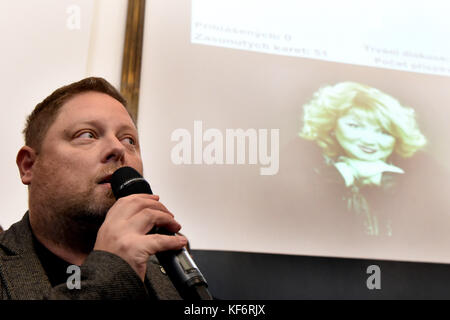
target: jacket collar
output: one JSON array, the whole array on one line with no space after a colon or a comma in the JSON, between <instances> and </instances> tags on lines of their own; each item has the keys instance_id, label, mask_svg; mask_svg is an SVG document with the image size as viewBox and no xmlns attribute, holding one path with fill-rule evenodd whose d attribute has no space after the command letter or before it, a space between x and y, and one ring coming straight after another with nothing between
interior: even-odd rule
<instances>
[{"instance_id":1,"label":"jacket collar","mask_svg":"<svg viewBox=\"0 0 450 320\"><path fill-rule=\"evenodd\" d=\"M0 246L6 253L6 255L0 255L0 273L3 279L8 296L12 299L40 299L52 288L39 259L34 250L33 236L29 220L29 214L27 211L23 218L1 234L0 239Z\"/></svg>"}]
</instances>

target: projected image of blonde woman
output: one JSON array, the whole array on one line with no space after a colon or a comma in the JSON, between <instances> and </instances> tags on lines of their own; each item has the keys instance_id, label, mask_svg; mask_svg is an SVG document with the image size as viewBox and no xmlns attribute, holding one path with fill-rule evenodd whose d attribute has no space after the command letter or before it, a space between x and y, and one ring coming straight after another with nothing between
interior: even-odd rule
<instances>
[{"instance_id":1,"label":"projected image of blonde woman","mask_svg":"<svg viewBox=\"0 0 450 320\"><path fill-rule=\"evenodd\" d=\"M416 152L424 148L427 142L425 137L419 129L414 109L401 104L397 99L375 88L353 82L342 82L337 84L320 88L309 102L304 105L303 126L299 134L302 138L313 141L321 148L324 162L339 173L338 175L348 191L345 196L348 208L361 222L361 226L367 235L379 235L383 229L390 236L392 232L389 219L381 220L377 213L371 209L373 204L365 197L365 190L377 188L387 188L396 176L406 174L401 165L392 160L396 157L407 158L413 157Z\"/></svg>"}]
</instances>

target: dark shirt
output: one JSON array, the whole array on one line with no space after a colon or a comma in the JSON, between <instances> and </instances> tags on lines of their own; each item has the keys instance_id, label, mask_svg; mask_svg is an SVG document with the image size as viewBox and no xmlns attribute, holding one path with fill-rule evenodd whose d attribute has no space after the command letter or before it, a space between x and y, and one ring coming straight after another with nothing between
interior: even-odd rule
<instances>
[{"instance_id":1,"label":"dark shirt","mask_svg":"<svg viewBox=\"0 0 450 320\"><path fill-rule=\"evenodd\" d=\"M74 273L71 272L67 273L68 267L72 265L54 254L38 241L36 237L33 234L33 242L36 253L40 261L47 276L52 287L62 284L66 283L68 278ZM144 284L152 300L156 296L149 282L149 278L145 278Z\"/></svg>"},{"instance_id":2,"label":"dark shirt","mask_svg":"<svg viewBox=\"0 0 450 320\"><path fill-rule=\"evenodd\" d=\"M43 267L52 287L54 287L60 284L66 283L67 279L73 274L71 272L67 273L67 269L71 264L60 258L54 254L38 241L36 237L33 234L33 241L35 250L38 257Z\"/></svg>"}]
</instances>

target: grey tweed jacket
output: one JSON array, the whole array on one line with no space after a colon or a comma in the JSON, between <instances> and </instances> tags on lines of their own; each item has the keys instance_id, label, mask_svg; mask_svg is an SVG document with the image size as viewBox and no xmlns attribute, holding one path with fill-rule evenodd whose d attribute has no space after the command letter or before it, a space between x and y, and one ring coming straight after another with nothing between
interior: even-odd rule
<instances>
[{"instance_id":1,"label":"grey tweed jacket","mask_svg":"<svg viewBox=\"0 0 450 320\"><path fill-rule=\"evenodd\" d=\"M162 271L155 256L150 258L147 267L147 277L149 285L145 286L129 264L116 255L103 251L94 251L90 253L81 268L81 288L69 290L65 283L52 288L45 272L34 250L32 233L27 212L22 219L0 234L0 299L18 299L25 300L48 299L90 299L101 300L124 299L128 300L143 299L181 299L178 293L168 278Z\"/></svg>"}]
</instances>

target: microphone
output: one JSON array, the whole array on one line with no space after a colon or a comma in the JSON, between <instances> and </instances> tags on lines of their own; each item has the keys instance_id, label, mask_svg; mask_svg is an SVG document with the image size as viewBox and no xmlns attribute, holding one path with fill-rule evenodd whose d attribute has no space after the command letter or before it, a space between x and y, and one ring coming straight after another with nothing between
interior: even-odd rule
<instances>
[{"instance_id":1,"label":"microphone","mask_svg":"<svg viewBox=\"0 0 450 320\"><path fill-rule=\"evenodd\" d=\"M207 289L208 285L205 279L186 249L184 248L177 251L171 251L159 252L155 254L165 271L183 299L190 300L212 300L212 296ZM139 193L153 194L149 183L134 169L130 167L121 167L114 172L111 178L111 188L116 199ZM155 233L175 236L174 234L162 228L155 226L149 233L150 235Z\"/></svg>"}]
</instances>

